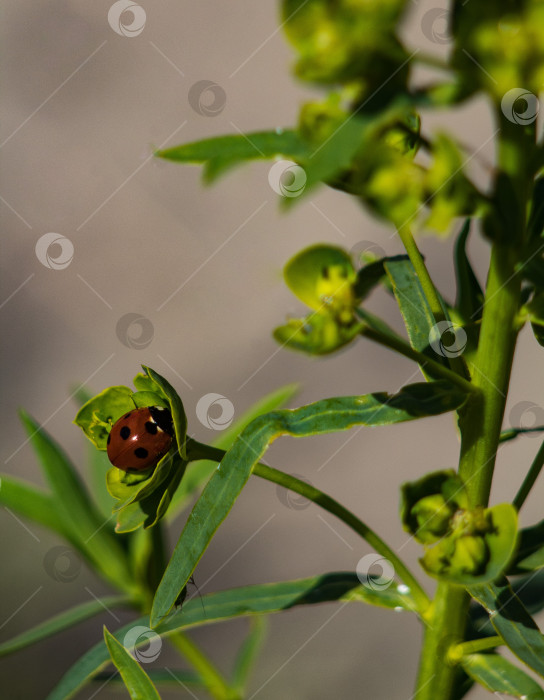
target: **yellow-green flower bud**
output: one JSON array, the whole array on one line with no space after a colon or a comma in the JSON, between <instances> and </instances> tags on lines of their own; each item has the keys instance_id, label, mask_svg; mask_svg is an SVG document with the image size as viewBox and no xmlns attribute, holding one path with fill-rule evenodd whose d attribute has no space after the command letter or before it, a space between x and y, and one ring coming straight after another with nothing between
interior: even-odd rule
<instances>
[{"instance_id":1,"label":"yellow-green flower bud","mask_svg":"<svg viewBox=\"0 0 544 700\"><path fill-rule=\"evenodd\" d=\"M450 560L450 568L453 573L475 575L479 575L484 572L489 560L489 549L483 537L477 536L463 536L455 540L455 547L454 552Z\"/></svg>"},{"instance_id":2,"label":"yellow-green flower bud","mask_svg":"<svg viewBox=\"0 0 544 700\"><path fill-rule=\"evenodd\" d=\"M423 543L431 543L443 537L450 529L451 525L451 521L455 511L455 507L452 503L448 503L441 494L433 494L425 497L419 500L413 507L411 513L416 519L417 525L417 530L415 534L416 539Z\"/></svg>"}]
</instances>

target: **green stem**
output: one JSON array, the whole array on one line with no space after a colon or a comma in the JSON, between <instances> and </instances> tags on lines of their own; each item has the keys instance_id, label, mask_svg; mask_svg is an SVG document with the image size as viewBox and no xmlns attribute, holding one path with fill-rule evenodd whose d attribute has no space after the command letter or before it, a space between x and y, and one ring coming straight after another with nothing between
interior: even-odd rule
<instances>
[{"instance_id":1,"label":"green stem","mask_svg":"<svg viewBox=\"0 0 544 700\"><path fill-rule=\"evenodd\" d=\"M241 696L229 686L221 673L201 650L188 636L179 631L169 637L169 640L176 648L187 660L199 674L209 693L217 700L241 700Z\"/></svg>"},{"instance_id":2,"label":"green stem","mask_svg":"<svg viewBox=\"0 0 544 700\"><path fill-rule=\"evenodd\" d=\"M493 649L504 644L504 640L499 636L492 636L469 641L461 643L451 648L449 657L452 662L456 662L460 661L462 657L473 653L477 653L483 651Z\"/></svg>"},{"instance_id":3,"label":"green stem","mask_svg":"<svg viewBox=\"0 0 544 700\"><path fill-rule=\"evenodd\" d=\"M423 615L429 604L429 599L425 591L412 573L392 549L367 525L334 499L313 486L290 475L258 462L253 469L253 474L289 489L301 495L337 517L364 539L380 554L391 563L400 579L409 587L417 609ZM225 450L203 444L190 439L187 445L188 453L190 460L207 459L220 462L226 454Z\"/></svg>"},{"instance_id":4,"label":"green stem","mask_svg":"<svg viewBox=\"0 0 544 700\"><path fill-rule=\"evenodd\" d=\"M472 383L468 381L458 374L421 352L416 350L407 342L399 336L386 334L370 327L366 327L361 331L361 335L389 348L417 362L421 367L426 369L429 373L446 379L468 393L474 393L476 390Z\"/></svg>"},{"instance_id":5,"label":"green stem","mask_svg":"<svg viewBox=\"0 0 544 700\"><path fill-rule=\"evenodd\" d=\"M498 108L497 112L501 127L499 142L499 168L515 194L510 202L511 214L508 220L504 219L504 230L495 232L496 239L492 247L479 342L472 369L472 382L481 393L471 395L459 412L459 425L461 433L461 445L459 473L465 483L471 507L488 505L489 496L519 326L517 316L520 300L521 280L515 269L520 260L525 228L525 213L531 176L526 167L529 140L527 129L506 122ZM448 662L452 643L463 641L470 597L463 588L440 582L429 612L429 624L425 633L414 700L450 700L454 686L456 667Z\"/></svg>"},{"instance_id":6,"label":"green stem","mask_svg":"<svg viewBox=\"0 0 544 700\"><path fill-rule=\"evenodd\" d=\"M538 477L544 465L544 443L542 443L536 455L526 476L513 501L513 504L519 512Z\"/></svg>"},{"instance_id":7,"label":"green stem","mask_svg":"<svg viewBox=\"0 0 544 700\"><path fill-rule=\"evenodd\" d=\"M472 370L474 385L481 390L481 399L469 400L460 414L460 426L462 438L459 472L466 485L471 505L487 505L500 435L518 329L515 321L520 299L521 279L514 273L519 254L511 248L496 243L492 250L479 344Z\"/></svg>"}]
</instances>

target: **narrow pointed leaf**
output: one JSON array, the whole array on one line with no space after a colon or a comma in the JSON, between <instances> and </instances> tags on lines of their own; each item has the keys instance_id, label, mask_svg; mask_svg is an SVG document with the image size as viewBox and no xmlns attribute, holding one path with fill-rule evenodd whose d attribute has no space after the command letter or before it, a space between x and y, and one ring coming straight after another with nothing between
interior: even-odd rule
<instances>
[{"instance_id":1,"label":"narrow pointed leaf","mask_svg":"<svg viewBox=\"0 0 544 700\"><path fill-rule=\"evenodd\" d=\"M274 583L245 586L203 596L202 599L193 598L185 603L182 608L163 620L154 631L162 637L177 631L254 614L270 614L298 606L337 601L357 600L356 592L363 588L356 574L339 572L327 574L304 579ZM67 700L73 697L85 682L107 664L110 657L102 640L76 661L49 695L46 700ZM147 626L150 620L146 615L120 628L113 635L118 641L122 641L126 633L138 625Z\"/></svg>"},{"instance_id":2,"label":"narrow pointed leaf","mask_svg":"<svg viewBox=\"0 0 544 700\"><path fill-rule=\"evenodd\" d=\"M391 258L384 262L384 267L391 282L394 294L405 324L410 344L415 349L430 356L435 361L444 362L444 356L431 348L432 335L437 327L434 317L416 272L410 260L399 256L398 260ZM431 378L431 374L422 368L422 373L427 379ZM437 338L438 346L440 350L440 338Z\"/></svg>"},{"instance_id":3,"label":"narrow pointed leaf","mask_svg":"<svg viewBox=\"0 0 544 700\"><path fill-rule=\"evenodd\" d=\"M244 135L234 134L207 139L162 150L155 153L158 157L181 163L205 165L205 181L210 183L233 167L252 160L269 159L280 156L292 159L308 155L308 146L303 142L295 131L288 129L279 129L275 131L257 132L250 132Z\"/></svg>"},{"instance_id":4,"label":"narrow pointed leaf","mask_svg":"<svg viewBox=\"0 0 544 700\"><path fill-rule=\"evenodd\" d=\"M104 626L104 639L112 660L119 671L132 700L160 700L159 694L153 683L149 677L138 663L118 640Z\"/></svg>"},{"instance_id":5,"label":"narrow pointed leaf","mask_svg":"<svg viewBox=\"0 0 544 700\"><path fill-rule=\"evenodd\" d=\"M109 580L122 590L130 591L132 587L130 580L130 572L126 556L110 527L106 518L102 517L93 503L79 475L67 456L52 438L26 412L21 412L21 419L40 461L53 493L54 504L66 528L68 528L71 536L78 540L88 553L96 568Z\"/></svg>"},{"instance_id":6,"label":"narrow pointed leaf","mask_svg":"<svg viewBox=\"0 0 544 700\"><path fill-rule=\"evenodd\" d=\"M129 604L131 600L128 596L110 596L80 604L70 609L45 621L7 641L0 644L0 656L5 656L56 634L98 614L102 613L107 609Z\"/></svg>"},{"instance_id":7,"label":"narrow pointed leaf","mask_svg":"<svg viewBox=\"0 0 544 700\"><path fill-rule=\"evenodd\" d=\"M258 656L264 643L268 627L267 618L263 616L255 616L250 621L251 628L243 641L236 658L232 675L232 684L239 692L242 697L245 693L245 689L249 679L250 674L254 667Z\"/></svg>"},{"instance_id":8,"label":"narrow pointed leaf","mask_svg":"<svg viewBox=\"0 0 544 700\"><path fill-rule=\"evenodd\" d=\"M245 412L226 429L222 431L212 444L217 448L226 449L230 448L236 438L251 421L263 414L285 406L295 395L299 389L299 384L288 384L264 396ZM209 478L217 466L217 462L206 460L199 460L198 463L193 463L189 465L186 473L179 487L175 493L167 513L167 520L171 521L176 518L192 496Z\"/></svg>"},{"instance_id":9,"label":"narrow pointed leaf","mask_svg":"<svg viewBox=\"0 0 544 700\"><path fill-rule=\"evenodd\" d=\"M0 504L22 516L67 538L67 530L55 506L52 496L31 484L7 475L1 475L0 480Z\"/></svg>"},{"instance_id":10,"label":"narrow pointed leaf","mask_svg":"<svg viewBox=\"0 0 544 700\"><path fill-rule=\"evenodd\" d=\"M460 661L463 668L470 677L492 693L505 693L520 700L544 700L544 690L529 676L522 670L500 655L492 654L471 654L465 657Z\"/></svg>"},{"instance_id":11,"label":"narrow pointed leaf","mask_svg":"<svg viewBox=\"0 0 544 700\"><path fill-rule=\"evenodd\" d=\"M179 690L180 684L187 685L205 687L202 678L196 672L171 668L167 669L150 669L147 674L155 686L162 685L177 685ZM125 684L119 673L112 677L111 673L106 671L97 674L91 679L99 685L107 682L109 685L114 684Z\"/></svg>"},{"instance_id":12,"label":"narrow pointed leaf","mask_svg":"<svg viewBox=\"0 0 544 700\"><path fill-rule=\"evenodd\" d=\"M439 414L457 408L464 402L466 395L445 382L434 382L427 384L416 384L405 387L397 394L376 393L359 396L328 399L292 410L281 410L269 413L254 420L236 440L210 479L190 515L155 595L150 621L153 628L170 611L220 524L225 519L254 468L272 441L283 435L302 437L345 430L359 425L376 426L402 422L420 417Z\"/></svg>"},{"instance_id":13,"label":"narrow pointed leaf","mask_svg":"<svg viewBox=\"0 0 544 700\"><path fill-rule=\"evenodd\" d=\"M489 613L491 623L511 651L532 670L544 676L544 637L541 633L536 623L517 596L508 582L504 578L501 582L479 586L469 586L468 591Z\"/></svg>"},{"instance_id":14,"label":"narrow pointed leaf","mask_svg":"<svg viewBox=\"0 0 544 700\"><path fill-rule=\"evenodd\" d=\"M143 366L144 370L167 398L170 404L170 408L174 425L178 447L181 456L185 458L185 442L187 430L187 420L183 404L179 396L175 390L166 379L150 368Z\"/></svg>"},{"instance_id":15,"label":"narrow pointed leaf","mask_svg":"<svg viewBox=\"0 0 544 700\"><path fill-rule=\"evenodd\" d=\"M470 230L470 219L467 219L463 227L456 240L454 253L457 290L456 297L455 306L463 318L467 322L474 322L480 318L482 312L484 295L467 255L466 248L467 241Z\"/></svg>"}]
</instances>

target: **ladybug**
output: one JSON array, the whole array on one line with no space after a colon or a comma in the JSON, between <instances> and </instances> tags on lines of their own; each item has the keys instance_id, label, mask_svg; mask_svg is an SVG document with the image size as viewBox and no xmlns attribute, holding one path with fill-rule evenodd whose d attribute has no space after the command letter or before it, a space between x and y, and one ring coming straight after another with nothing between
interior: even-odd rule
<instances>
[{"instance_id":1,"label":"ladybug","mask_svg":"<svg viewBox=\"0 0 544 700\"><path fill-rule=\"evenodd\" d=\"M160 406L149 406L135 409L127 413L117 420L111 430L107 440L107 454L110 461L113 465L125 471L138 472L156 465L161 458L169 451L174 435L172 417L170 411Z\"/></svg>"}]
</instances>

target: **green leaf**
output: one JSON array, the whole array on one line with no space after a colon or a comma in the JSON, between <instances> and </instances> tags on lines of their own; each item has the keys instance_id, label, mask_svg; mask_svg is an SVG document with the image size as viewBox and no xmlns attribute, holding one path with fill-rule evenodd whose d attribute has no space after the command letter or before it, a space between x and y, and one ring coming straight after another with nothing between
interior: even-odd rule
<instances>
[{"instance_id":1,"label":"green leaf","mask_svg":"<svg viewBox=\"0 0 544 700\"><path fill-rule=\"evenodd\" d=\"M143 366L144 370L169 401L176 437L178 448L182 458L186 458L185 449L185 444L187 429L187 420L182 401L177 393L167 380L150 368Z\"/></svg>"},{"instance_id":2,"label":"green leaf","mask_svg":"<svg viewBox=\"0 0 544 700\"><path fill-rule=\"evenodd\" d=\"M86 489L75 468L66 455L41 426L25 412L21 410L21 419L32 445L38 456L53 493L54 505L66 528L72 537L81 543L92 560L96 569L107 579L120 589L129 592L133 590L128 562L126 555L107 523L93 504Z\"/></svg>"},{"instance_id":3,"label":"green leaf","mask_svg":"<svg viewBox=\"0 0 544 700\"><path fill-rule=\"evenodd\" d=\"M100 450L106 450L108 436L112 426L121 416L135 408L135 404L132 398L133 392L128 386L114 386L106 389L91 399L81 407L73 422L80 427L92 443Z\"/></svg>"},{"instance_id":4,"label":"green leaf","mask_svg":"<svg viewBox=\"0 0 544 700\"><path fill-rule=\"evenodd\" d=\"M498 654L492 653L488 654L471 654L462 658L461 664L468 675L489 691L496 693L505 693L521 700L544 700L544 690L529 676L522 670Z\"/></svg>"},{"instance_id":5,"label":"green leaf","mask_svg":"<svg viewBox=\"0 0 544 700\"><path fill-rule=\"evenodd\" d=\"M255 419L238 437L207 484L189 517L156 593L151 614L151 625L155 627L170 610L221 523L225 519L248 479L254 466L265 452L270 443L282 435L301 437L345 430L358 425L376 426L401 422L425 416L434 415L458 408L465 401L466 395L445 382L434 382L427 384L417 384L406 386L397 394L376 393L359 396L328 399L292 410L278 410Z\"/></svg>"},{"instance_id":6,"label":"green leaf","mask_svg":"<svg viewBox=\"0 0 544 700\"><path fill-rule=\"evenodd\" d=\"M68 539L72 537L59 514L52 496L32 485L16 478L3 474L0 478L0 504L9 509L15 511L19 515L35 522L55 532Z\"/></svg>"},{"instance_id":7,"label":"green leaf","mask_svg":"<svg viewBox=\"0 0 544 700\"><path fill-rule=\"evenodd\" d=\"M544 637L533 619L514 592L507 580L504 579L497 583L491 583L481 586L469 586L468 591L489 613L492 625L512 652L531 669L544 676Z\"/></svg>"},{"instance_id":8,"label":"green leaf","mask_svg":"<svg viewBox=\"0 0 544 700\"><path fill-rule=\"evenodd\" d=\"M159 151L155 155L159 157L181 163L205 164L205 182L211 183L228 170L247 161L262 159L270 159L279 156L295 159L306 155L309 147L303 142L295 131L287 129L277 129L276 131L252 132L242 135L229 135L198 141Z\"/></svg>"},{"instance_id":9,"label":"green leaf","mask_svg":"<svg viewBox=\"0 0 544 700\"><path fill-rule=\"evenodd\" d=\"M131 599L126 596L110 596L81 604L49 619L7 641L0 644L0 656L5 656L56 634L98 614L103 613L105 609L131 604Z\"/></svg>"},{"instance_id":10,"label":"green leaf","mask_svg":"<svg viewBox=\"0 0 544 700\"><path fill-rule=\"evenodd\" d=\"M539 571L515 578L511 584L514 592L527 610L530 615L534 616L544 609L544 571ZM470 624L472 631L469 639L475 639L484 636L492 636L496 634L485 609L475 601L472 601L470 608Z\"/></svg>"},{"instance_id":11,"label":"green leaf","mask_svg":"<svg viewBox=\"0 0 544 700\"><path fill-rule=\"evenodd\" d=\"M171 466L168 476L155 487L153 491L142 497L138 496L138 498L124 506L117 512L117 523L115 529L116 533L123 533L130 532L140 527L149 528L156 524L165 514L185 472L187 463L176 454L172 459Z\"/></svg>"},{"instance_id":12,"label":"green leaf","mask_svg":"<svg viewBox=\"0 0 544 700\"><path fill-rule=\"evenodd\" d=\"M544 346L544 292L537 293L527 306L529 318L533 332L538 343L542 346Z\"/></svg>"},{"instance_id":13,"label":"green leaf","mask_svg":"<svg viewBox=\"0 0 544 700\"><path fill-rule=\"evenodd\" d=\"M286 405L295 395L299 389L299 384L288 384L266 395L260 399L237 419L226 429L222 431L212 444L216 447L227 450L231 446L236 438L251 421L263 414ZM176 518L196 491L206 482L217 467L217 462L206 460L199 460L198 462L189 464L185 475L179 487L173 497L167 516L169 522Z\"/></svg>"},{"instance_id":14,"label":"green leaf","mask_svg":"<svg viewBox=\"0 0 544 700\"><path fill-rule=\"evenodd\" d=\"M532 571L544 568L544 545L541 548L518 563L519 568Z\"/></svg>"},{"instance_id":15,"label":"green leaf","mask_svg":"<svg viewBox=\"0 0 544 700\"><path fill-rule=\"evenodd\" d=\"M264 643L268 626L267 618L259 615L250 619L250 629L241 646L236 657L232 674L232 685L239 692L240 696L245 695L245 690L251 673Z\"/></svg>"},{"instance_id":16,"label":"green leaf","mask_svg":"<svg viewBox=\"0 0 544 700\"><path fill-rule=\"evenodd\" d=\"M159 694L149 677L137 662L119 641L104 627L104 639L112 660L119 671L132 700L160 700Z\"/></svg>"},{"instance_id":17,"label":"green leaf","mask_svg":"<svg viewBox=\"0 0 544 700\"><path fill-rule=\"evenodd\" d=\"M339 247L322 244L317 244L304 249L291 258L284 268L284 278L287 285L296 296L309 307L317 311L321 311L325 308L331 307L336 300L340 301L342 306L350 306L354 301L352 287L356 278L356 274L351 257L345 250Z\"/></svg>"},{"instance_id":18,"label":"green leaf","mask_svg":"<svg viewBox=\"0 0 544 700\"><path fill-rule=\"evenodd\" d=\"M320 183L331 181L344 170L346 170L363 144L369 128L373 123L373 119L350 115L320 144L310 149L305 158L301 157L299 161L304 171L306 179L305 185L301 195L306 195ZM282 201L286 207L293 205L295 201L302 200L302 196L287 197Z\"/></svg>"},{"instance_id":19,"label":"green leaf","mask_svg":"<svg viewBox=\"0 0 544 700\"><path fill-rule=\"evenodd\" d=\"M532 200L532 207L527 228L528 238L531 239L535 238L538 239L544 236L544 177L542 176L535 181Z\"/></svg>"},{"instance_id":20,"label":"green leaf","mask_svg":"<svg viewBox=\"0 0 544 700\"><path fill-rule=\"evenodd\" d=\"M467 255L466 246L470 229L471 220L467 218L456 240L454 252L455 270L457 289L455 307L461 315L465 322L473 322L481 318L482 313L484 295Z\"/></svg>"},{"instance_id":21,"label":"green leaf","mask_svg":"<svg viewBox=\"0 0 544 700\"><path fill-rule=\"evenodd\" d=\"M155 629L155 633L166 636L177 631L254 614L266 614L278 612L302 605L312 605L327 602L350 599L358 588L362 587L356 574L350 573L332 573L299 580L254 585L222 591L204 596L200 599L194 598L186 602L181 610L175 612L167 618ZM47 698L47 700L66 700L73 697L86 680L105 666L109 660L108 652L103 642L99 642L75 662ZM147 626L149 621L146 615L116 631L114 635L117 640L122 641L126 633L138 625Z\"/></svg>"},{"instance_id":22,"label":"green leaf","mask_svg":"<svg viewBox=\"0 0 544 700\"><path fill-rule=\"evenodd\" d=\"M541 568L541 566L532 566L542 560L544 549L544 519L538 523L532 526L522 529L519 534L519 544L514 561L509 569L508 574L519 574L536 569Z\"/></svg>"},{"instance_id":23,"label":"green leaf","mask_svg":"<svg viewBox=\"0 0 544 700\"><path fill-rule=\"evenodd\" d=\"M307 317L300 319L289 319L287 323L274 329L273 334L274 339L281 345L293 350L304 352L313 355L321 356L335 352L356 339L364 327L362 323L356 321L352 318L346 323L341 322L328 313L311 312Z\"/></svg>"},{"instance_id":24,"label":"green leaf","mask_svg":"<svg viewBox=\"0 0 544 700\"><path fill-rule=\"evenodd\" d=\"M168 671L165 669L153 669L149 670L148 675L151 680L156 686L161 685L177 685L179 690L180 684L187 685L205 687L202 678L198 673L191 671L169 668ZM111 672L100 672L91 679L99 685L106 683L110 684L124 684L122 677L117 674L112 677Z\"/></svg>"},{"instance_id":25,"label":"green leaf","mask_svg":"<svg viewBox=\"0 0 544 700\"><path fill-rule=\"evenodd\" d=\"M416 272L410 260L400 256L396 259L390 258L383 265L392 284L394 294L396 299L406 327L410 344L415 349L427 355L436 361L443 361L443 356L432 349L430 345L432 338L432 334L437 327L434 317ZM431 378L431 374L422 368L423 375L427 378Z\"/></svg>"}]
</instances>

